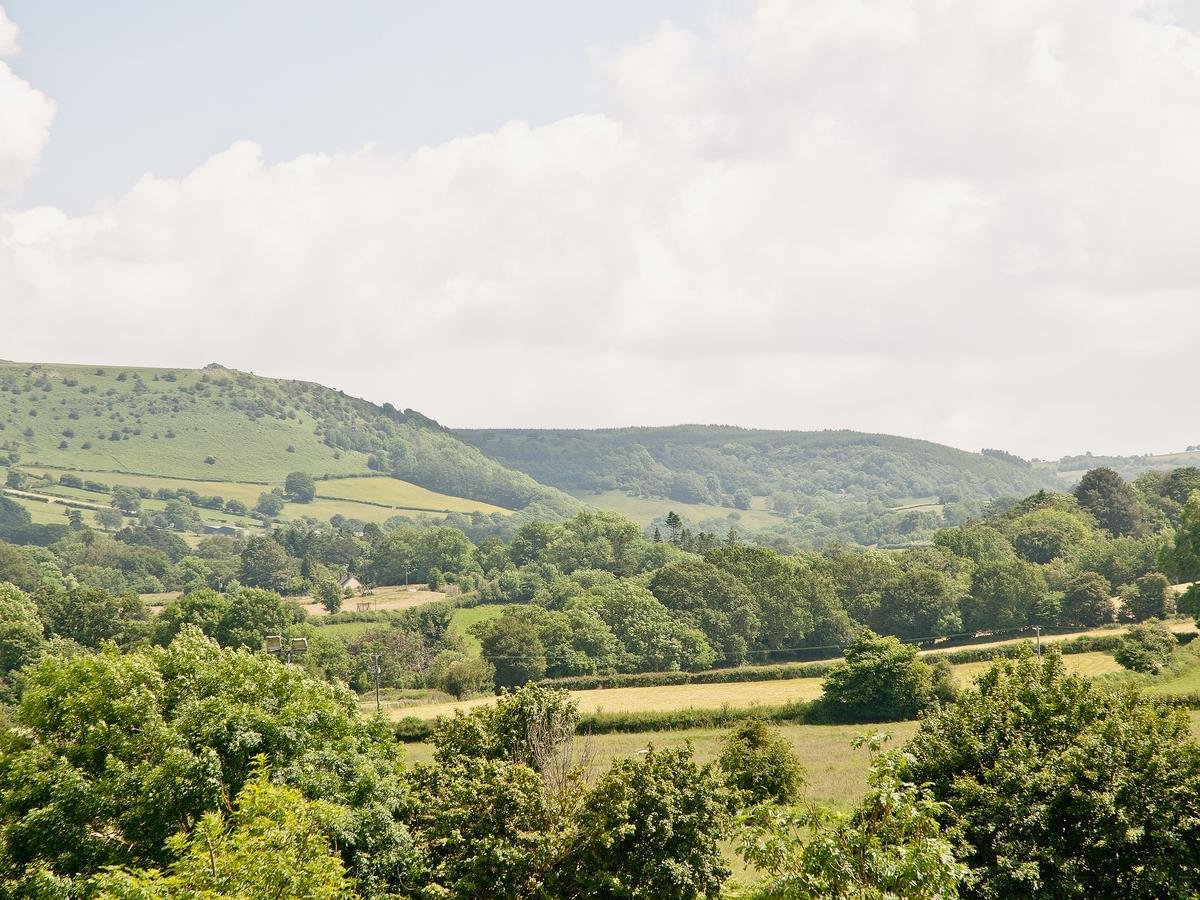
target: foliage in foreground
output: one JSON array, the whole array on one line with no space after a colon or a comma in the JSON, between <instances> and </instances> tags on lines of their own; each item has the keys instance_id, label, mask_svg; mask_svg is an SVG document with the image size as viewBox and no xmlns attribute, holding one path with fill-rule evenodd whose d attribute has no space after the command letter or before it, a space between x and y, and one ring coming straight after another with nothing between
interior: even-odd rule
<instances>
[{"instance_id":1,"label":"foliage in foreground","mask_svg":"<svg viewBox=\"0 0 1200 900\"><path fill-rule=\"evenodd\" d=\"M869 791L856 811L847 817L833 816L812 803L792 807L765 805L751 809L740 817L739 851L750 862L769 875L766 881L743 895L754 900L808 900L812 898L919 898L923 900L949 900L958 896L968 869L954 857L954 848L938 819L943 806L902 775L903 758L895 752L876 756L869 781ZM869 741L872 752L878 752L886 735L877 735Z\"/></svg>"},{"instance_id":2,"label":"foliage in foreground","mask_svg":"<svg viewBox=\"0 0 1200 900\"><path fill-rule=\"evenodd\" d=\"M932 798L941 803L937 817L955 843L957 856L971 867L970 895L989 898L1022 896L1191 897L1200 874L1200 748L1191 740L1186 714L1161 707L1130 688L1114 689L1065 674L1060 656L1051 652L1042 664L1033 659L997 662L959 701L928 716L907 746L901 776L911 783L926 785Z\"/></svg>"}]
</instances>

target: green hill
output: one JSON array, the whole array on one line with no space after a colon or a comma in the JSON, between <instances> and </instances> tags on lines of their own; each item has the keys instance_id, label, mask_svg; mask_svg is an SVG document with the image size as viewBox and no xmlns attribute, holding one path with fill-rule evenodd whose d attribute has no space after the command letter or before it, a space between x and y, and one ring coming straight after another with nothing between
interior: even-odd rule
<instances>
[{"instance_id":1,"label":"green hill","mask_svg":"<svg viewBox=\"0 0 1200 900\"><path fill-rule=\"evenodd\" d=\"M289 472L304 471L318 479L317 498L312 504L291 504L281 518L309 515L323 519L333 514L378 521L400 511L501 513L525 509L548 516L576 508L576 501L490 459L418 412L375 405L314 383L261 377L213 365L200 370L34 364L0 362L0 461L31 475L77 473L85 486L55 485L53 493L84 504L104 500L94 488L122 484L154 490L173 485L197 492L252 503L264 489L281 486Z\"/></svg>"},{"instance_id":2,"label":"green hill","mask_svg":"<svg viewBox=\"0 0 1200 900\"><path fill-rule=\"evenodd\" d=\"M692 506L710 515L694 515L692 520L712 524L711 507L719 507L726 517L759 529L764 510L774 514L774 526L781 534L808 544L836 538L871 543L910 541L954 518L977 513L986 501L1003 496L1022 496L1056 483L1053 474L999 451L971 453L926 441L848 431L807 432L755 430L724 426L685 425L672 427L587 430L536 430L514 429L458 430L454 433L504 465L602 506L619 507L623 496L667 500L683 514Z\"/></svg>"}]
</instances>

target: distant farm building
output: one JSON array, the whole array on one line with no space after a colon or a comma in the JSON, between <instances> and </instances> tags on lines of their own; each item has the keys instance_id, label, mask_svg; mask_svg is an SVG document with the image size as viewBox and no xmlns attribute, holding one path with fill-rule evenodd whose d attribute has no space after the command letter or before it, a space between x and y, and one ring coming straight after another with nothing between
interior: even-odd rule
<instances>
[{"instance_id":1,"label":"distant farm building","mask_svg":"<svg viewBox=\"0 0 1200 900\"><path fill-rule=\"evenodd\" d=\"M246 533L244 529L228 525L206 525L203 532L208 535L220 535L234 537L241 537Z\"/></svg>"},{"instance_id":2,"label":"distant farm building","mask_svg":"<svg viewBox=\"0 0 1200 900\"><path fill-rule=\"evenodd\" d=\"M352 576L348 576L340 581L340 585L343 589L347 589L356 592L364 591L364 586L359 580Z\"/></svg>"}]
</instances>

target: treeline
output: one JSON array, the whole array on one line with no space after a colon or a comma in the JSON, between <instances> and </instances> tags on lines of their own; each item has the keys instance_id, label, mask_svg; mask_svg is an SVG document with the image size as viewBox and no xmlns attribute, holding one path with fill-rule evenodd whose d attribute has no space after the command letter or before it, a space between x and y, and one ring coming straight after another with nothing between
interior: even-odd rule
<instances>
[{"instance_id":1,"label":"treeline","mask_svg":"<svg viewBox=\"0 0 1200 900\"><path fill-rule=\"evenodd\" d=\"M938 531L930 545L899 552L838 546L790 553L745 542L735 531L701 549L683 528L648 534L616 514L584 511L562 522L530 522L518 528L508 542L492 535L475 542L453 527L365 526L361 531L295 524L243 542L213 536L192 549L177 536L153 527L129 527L112 536L72 530L49 548L0 547L0 577L32 592L84 587L113 595L178 590L188 595L168 608L171 616L204 589L228 596L245 587L287 596L311 594L335 612L346 599L341 583L350 575L367 584L425 583L450 587L470 602L507 604L502 614L474 627L486 665L471 661L448 634L382 621L355 650L388 656L385 687L437 687L462 697L487 685L512 686L547 678L671 671L689 672L836 655L862 627L911 641L1016 631L1032 626L1085 627L1198 613L1195 589L1178 598L1170 582L1194 580L1200 571L1200 472L1184 469L1128 484L1106 469L1087 474L1074 494L1039 492L1018 502L995 502L985 519ZM179 619L221 639L200 608ZM354 683L354 666L330 658L326 669Z\"/></svg>"},{"instance_id":2,"label":"treeline","mask_svg":"<svg viewBox=\"0 0 1200 900\"><path fill-rule=\"evenodd\" d=\"M593 430L461 430L456 433L508 467L528 473L542 483L573 491L623 491L632 495L748 509L754 497L765 497L782 520L775 532L807 546L837 539L871 543L904 541L947 523L940 514L890 513L890 508L909 498L930 498L948 509L951 525L978 513L981 503L1003 496L1022 495L1054 483L1051 476L1000 450L977 455L922 441L845 431L805 432L763 431L717 426Z\"/></svg>"}]
</instances>

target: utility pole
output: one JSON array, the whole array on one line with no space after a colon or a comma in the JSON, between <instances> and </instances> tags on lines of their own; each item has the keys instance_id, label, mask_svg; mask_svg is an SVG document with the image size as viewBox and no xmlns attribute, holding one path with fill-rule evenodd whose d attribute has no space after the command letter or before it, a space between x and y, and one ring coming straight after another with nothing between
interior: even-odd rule
<instances>
[{"instance_id":1,"label":"utility pole","mask_svg":"<svg viewBox=\"0 0 1200 900\"><path fill-rule=\"evenodd\" d=\"M380 694L381 656L379 653L373 653L372 658L374 682L376 706L377 714L381 709Z\"/></svg>"},{"instance_id":2,"label":"utility pole","mask_svg":"<svg viewBox=\"0 0 1200 900\"><path fill-rule=\"evenodd\" d=\"M1042 626L1038 625L1033 626L1036 637L1036 648L1037 658L1040 660L1042 656L1042 652L1040 636Z\"/></svg>"}]
</instances>

